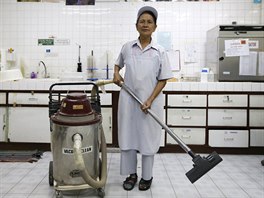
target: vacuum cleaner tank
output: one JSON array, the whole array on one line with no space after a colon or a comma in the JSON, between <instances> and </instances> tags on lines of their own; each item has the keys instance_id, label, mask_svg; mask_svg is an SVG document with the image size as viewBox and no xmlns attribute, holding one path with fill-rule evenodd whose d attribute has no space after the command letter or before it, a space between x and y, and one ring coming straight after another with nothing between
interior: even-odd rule
<instances>
[{"instance_id":1,"label":"vacuum cleaner tank","mask_svg":"<svg viewBox=\"0 0 264 198\"><path fill-rule=\"evenodd\" d=\"M60 109L51 117L52 124L51 139L51 147L53 154L53 176L58 185L81 185L86 183L81 176L81 172L75 162L73 144L74 146L73 138L75 134L79 134L82 138L82 143L83 147L81 148L82 154L85 164L85 166L91 177L95 179L99 177L99 155L100 135L102 119L101 115L94 111L92 108L88 98L85 93L70 93L62 100Z\"/></svg>"}]
</instances>

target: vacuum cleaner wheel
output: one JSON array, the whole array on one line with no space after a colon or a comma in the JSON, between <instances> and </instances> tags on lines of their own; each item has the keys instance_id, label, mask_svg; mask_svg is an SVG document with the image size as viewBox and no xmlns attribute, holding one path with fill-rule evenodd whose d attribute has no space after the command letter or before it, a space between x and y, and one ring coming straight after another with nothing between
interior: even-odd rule
<instances>
[{"instance_id":1,"label":"vacuum cleaner wheel","mask_svg":"<svg viewBox=\"0 0 264 198\"><path fill-rule=\"evenodd\" d=\"M105 194L104 189L102 188L98 188L100 189L97 189L98 196L101 198L104 198Z\"/></svg>"},{"instance_id":2,"label":"vacuum cleaner wheel","mask_svg":"<svg viewBox=\"0 0 264 198\"><path fill-rule=\"evenodd\" d=\"M50 161L49 166L49 185L52 186L54 185L53 171L53 161Z\"/></svg>"},{"instance_id":3,"label":"vacuum cleaner wheel","mask_svg":"<svg viewBox=\"0 0 264 198\"><path fill-rule=\"evenodd\" d=\"M62 198L63 196L62 192L57 190L56 189L55 194L56 198Z\"/></svg>"}]
</instances>

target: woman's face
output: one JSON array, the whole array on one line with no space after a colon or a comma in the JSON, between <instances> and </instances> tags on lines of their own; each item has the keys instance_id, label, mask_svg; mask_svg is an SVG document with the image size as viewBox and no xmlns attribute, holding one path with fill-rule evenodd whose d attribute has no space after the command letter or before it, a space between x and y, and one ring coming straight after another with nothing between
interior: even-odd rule
<instances>
[{"instance_id":1,"label":"woman's face","mask_svg":"<svg viewBox=\"0 0 264 198\"><path fill-rule=\"evenodd\" d=\"M157 26L156 26L153 16L151 16L151 15L147 13L143 13L139 18L139 19L136 25L137 31L139 32L140 36L149 37L150 37L155 30Z\"/></svg>"}]
</instances>

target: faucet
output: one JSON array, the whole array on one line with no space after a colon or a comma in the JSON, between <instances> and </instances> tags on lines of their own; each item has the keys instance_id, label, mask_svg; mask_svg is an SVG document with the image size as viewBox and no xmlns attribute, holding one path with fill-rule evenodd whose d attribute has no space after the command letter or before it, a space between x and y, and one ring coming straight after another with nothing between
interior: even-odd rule
<instances>
[{"instance_id":1,"label":"faucet","mask_svg":"<svg viewBox=\"0 0 264 198\"><path fill-rule=\"evenodd\" d=\"M42 61L41 60L38 64L39 68L42 64L43 65L45 74L44 73L44 78L48 78L47 72L47 68L44 62ZM38 71L37 74L39 73Z\"/></svg>"}]
</instances>

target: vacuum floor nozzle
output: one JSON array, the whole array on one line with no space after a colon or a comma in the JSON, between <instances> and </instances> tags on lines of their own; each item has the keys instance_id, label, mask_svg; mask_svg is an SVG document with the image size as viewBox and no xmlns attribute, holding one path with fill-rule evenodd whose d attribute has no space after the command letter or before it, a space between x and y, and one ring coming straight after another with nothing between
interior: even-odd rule
<instances>
[{"instance_id":1,"label":"vacuum floor nozzle","mask_svg":"<svg viewBox=\"0 0 264 198\"><path fill-rule=\"evenodd\" d=\"M222 161L222 159L215 151L206 157L202 157L199 155L195 155L197 156L193 158L194 166L191 170L186 173L187 178L193 183L196 181L213 168Z\"/></svg>"}]
</instances>

